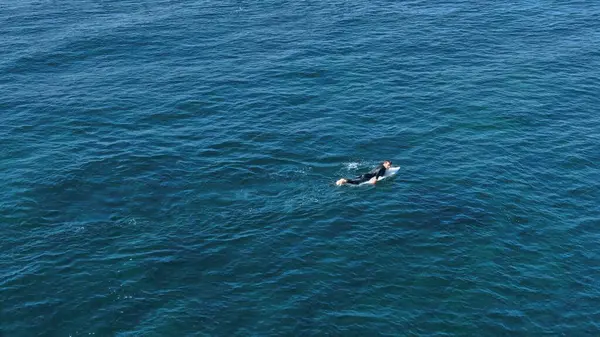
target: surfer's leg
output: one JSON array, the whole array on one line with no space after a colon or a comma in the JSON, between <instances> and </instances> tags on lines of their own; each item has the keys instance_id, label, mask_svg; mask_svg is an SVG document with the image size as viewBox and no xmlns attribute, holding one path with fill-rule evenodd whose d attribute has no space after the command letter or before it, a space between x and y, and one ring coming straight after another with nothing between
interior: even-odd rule
<instances>
[{"instance_id":1,"label":"surfer's leg","mask_svg":"<svg viewBox=\"0 0 600 337\"><path fill-rule=\"evenodd\" d=\"M356 185L362 183L360 182L364 182L360 179L346 179L346 183Z\"/></svg>"},{"instance_id":2,"label":"surfer's leg","mask_svg":"<svg viewBox=\"0 0 600 337\"><path fill-rule=\"evenodd\" d=\"M340 186L346 183L347 181L347 179L343 178L339 179L337 182L336 180L336 185L339 186Z\"/></svg>"},{"instance_id":3,"label":"surfer's leg","mask_svg":"<svg viewBox=\"0 0 600 337\"><path fill-rule=\"evenodd\" d=\"M373 176L374 175L368 174L364 174L352 179L347 179L347 183L357 185L370 180Z\"/></svg>"},{"instance_id":4,"label":"surfer's leg","mask_svg":"<svg viewBox=\"0 0 600 337\"><path fill-rule=\"evenodd\" d=\"M336 185L339 186L346 184L351 184L356 185L361 183L362 181L359 179L352 179L342 178L337 181L336 180Z\"/></svg>"},{"instance_id":5,"label":"surfer's leg","mask_svg":"<svg viewBox=\"0 0 600 337\"><path fill-rule=\"evenodd\" d=\"M348 184L357 185L368 181L375 176L372 174L363 174L352 179L348 179L344 178L340 179L336 182L336 185L341 186L339 185Z\"/></svg>"}]
</instances>

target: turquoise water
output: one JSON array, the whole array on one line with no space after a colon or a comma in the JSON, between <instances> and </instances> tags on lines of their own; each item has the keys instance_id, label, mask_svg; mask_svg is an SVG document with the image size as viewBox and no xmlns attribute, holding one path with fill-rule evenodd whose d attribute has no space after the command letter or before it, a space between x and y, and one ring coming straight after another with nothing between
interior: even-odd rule
<instances>
[{"instance_id":1,"label":"turquoise water","mask_svg":"<svg viewBox=\"0 0 600 337\"><path fill-rule=\"evenodd\" d=\"M0 7L0 334L4 336L432 336L600 336L600 98L600 5L590 1L371 1L152 1L4 1ZM367 171L385 158L402 167L398 175L369 187L333 187L334 180Z\"/></svg>"}]
</instances>

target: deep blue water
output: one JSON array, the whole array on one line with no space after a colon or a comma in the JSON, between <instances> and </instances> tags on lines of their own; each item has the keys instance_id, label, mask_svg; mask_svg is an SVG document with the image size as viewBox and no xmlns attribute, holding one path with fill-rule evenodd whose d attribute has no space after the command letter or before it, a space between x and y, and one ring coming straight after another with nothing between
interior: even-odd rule
<instances>
[{"instance_id":1,"label":"deep blue water","mask_svg":"<svg viewBox=\"0 0 600 337\"><path fill-rule=\"evenodd\" d=\"M130 0L78 1L0 1L0 336L466 336L600 336L600 3L589 1L340 1L222 1L196 0L139 2ZM334 187L334 180L368 170L385 158L402 167L399 174L372 187Z\"/></svg>"}]
</instances>

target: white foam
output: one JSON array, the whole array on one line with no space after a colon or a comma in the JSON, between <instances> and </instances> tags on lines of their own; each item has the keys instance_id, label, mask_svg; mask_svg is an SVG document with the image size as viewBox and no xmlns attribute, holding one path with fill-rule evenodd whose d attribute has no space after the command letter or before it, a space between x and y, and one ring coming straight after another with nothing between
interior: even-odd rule
<instances>
[{"instance_id":1,"label":"white foam","mask_svg":"<svg viewBox=\"0 0 600 337\"><path fill-rule=\"evenodd\" d=\"M349 169L354 169L358 168L359 163L357 162L346 163L347 169L351 170Z\"/></svg>"}]
</instances>

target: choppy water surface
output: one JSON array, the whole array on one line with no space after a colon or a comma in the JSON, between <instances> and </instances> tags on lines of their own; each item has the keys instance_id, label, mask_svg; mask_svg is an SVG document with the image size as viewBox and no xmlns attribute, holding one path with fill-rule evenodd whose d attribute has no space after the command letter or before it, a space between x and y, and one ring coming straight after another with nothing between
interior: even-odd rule
<instances>
[{"instance_id":1,"label":"choppy water surface","mask_svg":"<svg viewBox=\"0 0 600 337\"><path fill-rule=\"evenodd\" d=\"M274 335L507 336L600 336L600 115L600 6L593 2L565 1L400 1L153 1L5 1L0 6L0 330L3 336L262 336ZM331 184L338 178L364 172L385 158L403 167L398 175L373 187L337 188Z\"/></svg>"}]
</instances>

